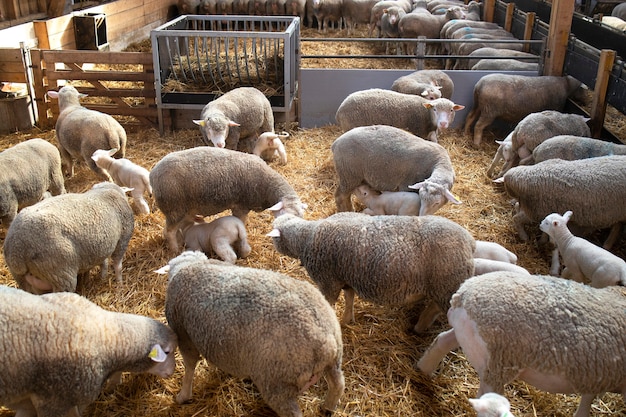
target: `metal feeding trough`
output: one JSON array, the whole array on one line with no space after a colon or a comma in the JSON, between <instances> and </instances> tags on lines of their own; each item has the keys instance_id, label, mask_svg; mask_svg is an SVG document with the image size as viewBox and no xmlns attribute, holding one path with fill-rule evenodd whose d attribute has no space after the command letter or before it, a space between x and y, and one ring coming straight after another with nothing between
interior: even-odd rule
<instances>
[{"instance_id":1,"label":"metal feeding trough","mask_svg":"<svg viewBox=\"0 0 626 417\"><path fill-rule=\"evenodd\" d=\"M151 39L155 72L155 85L160 129L163 133L163 109L201 109L211 100L237 87L255 87L264 92L270 101L274 112L284 113L287 122L297 94L300 59L300 17L190 15L183 15L151 31Z\"/></svg>"}]
</instances>

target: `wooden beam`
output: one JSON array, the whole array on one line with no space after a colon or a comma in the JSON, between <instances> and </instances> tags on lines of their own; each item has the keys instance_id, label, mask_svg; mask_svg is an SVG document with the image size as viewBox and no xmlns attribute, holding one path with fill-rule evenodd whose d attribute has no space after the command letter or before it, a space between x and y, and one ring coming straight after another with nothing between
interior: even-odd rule
<instances>
[{"instance_id":1,"label":"wooden beam","mask_svg":"<svg viewBox=\"0 0 626 417\"><path fill-rule=\"evenodd\" d=\"M536 14L533 12L528 12L527 15L524 31L524 40L531 40L533 30L535 22ZM524 52L530 52L530 44L526 43L523 48Z\"/></svg>"},{"instance_id":2,"label":"wooden beam","mask_svg":"<svg viewBox=\"0 0 626 417\"><path fill-rule=\"evenodd\" d=\"M7 1L5 5L6 9L6 14L7 14L6 18L10 20L14 20L19 18L22 17L19 11L20 11L19 5L17 0L9 0L11 1Z\"/></svg>"},{"instance_id":3,"label":"wooden beam","mask_svg":"<svg viewBox=\"0 0 626 417\"><path fill-rule=\"evenodd\" d=\"M67 11L71 11L71 0L50 0L47 12L49 17L57 17L63 15ZM69 9L65 9L69 5Z\"/></svg>"},{"instance_id":4,"label":"wooden beam","mask_svg":"<svg viewBox=\"0 0 626 417\"><path fill-rule=\"evenodd\" d=\"M484 2L483 15L483 20L487 22L493 22L494 19L495 9L496 0L485 0Z\"/></svg>"},{"instance_id":5,"label":"wooden beam","mask_svg":"<svg viewBox=\"0 0 626 417\"><path fill-rule=\"evenodd\" d=\"M574 10L575 0L553 0L552 4L547 45L547 53L546 62L543 75L549 75L560 76L563 74L563 70Z\"/></svg>"},{"instance_id":6,"label":"wooden beam","mask_svg":"<svg viewBox=\"0 0 626 417\"><path fill-rule=\"evenodd\" d=\"M591 123L591 136L594 138L600 138L605 117L607 101L606 100L606 93L616 54L615 50L602 50L601 53L598 68L592 103L590 111Z\"/></svg>"},{"instance_id":7,"label":"wooden beam","mask_svg":"<svg viewBox=\"0 0 626 417\"><path fill-rule=\"evenodd\" d=\"M506 8L505 23L504 29L509 32L511 32L513 20L513 16L515 9L515 3L511 2L512 3L508 3Z\"/></svg>"}]
</instances>

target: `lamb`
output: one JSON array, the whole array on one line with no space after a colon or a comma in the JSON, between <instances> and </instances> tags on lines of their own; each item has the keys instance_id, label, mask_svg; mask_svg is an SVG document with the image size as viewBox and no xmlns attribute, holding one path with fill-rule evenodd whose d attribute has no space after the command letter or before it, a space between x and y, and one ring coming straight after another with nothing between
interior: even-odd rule
<instances>
[{"instance_id":1,"label":"lamb","mask_svg":"<svg viewBox=\"0 0 626 417\"><path fill-rule=\"evenodd\" d=\"M479 399L469 399L470 403L477 413L477 417L514 417L510 412L510 402L504 396L492 392L483 394Z\"/></svg>"},{"instance_id":2,"label":"lamb","mask_svg":"<svg viewBox=\"0 0 626 417\"><path fill-rule=\"evenodd\" d=\"M189 251L201 251L208 255L214 253L224 261L231 264L235 264L237 257L244 258L250 254L251 250L250 246L247 240L247 234L244 223L238 218L233 216L224 216L207 223L202 218L202 222L196 222L183 231L183 237L185 249Z\"/></svg>"},{"instance_id":3,"label":"lamb","mask_svg":"<svg viewBox=\"0 0 626 417\"><path fill-rule=\"evenodd\" d=\"M496 140L496 142L499 146L489 167L486 174L490 178L494 178L494 173L496 169L500 162L504 161L503 169L512 158L512 131L504 140L500 141ZM500 177L504 174L502 172L497 175Z\"/></svg>"},{"instance_id":4,"label":"lamb","mask_svg":"<svg viewBox=\"0 0 626 417\"><path fill-rule=\"evenodd\" d=\"M285 139L289 137L289 133L285 132L278 134L274 132L263 132L258 138L253 149L253 154L258 156L266 161L270 161L278 156L281 165L285 165L287 162L287 156L285 148L281 140L279 139Z\"/></svg>"},{"instance_id":5,"label":"lamb","mask_svg":"<svg viewBox=\"0 0 626 417\"><path fill-rule=\"evenodd\" d=\"M474 257L515 264L517 263L517 256L512 252L507 249L501 245L495 242L476 240L476 249L474 253Z\"/></svg>"},{"instance_id":6,"label":"lamb","mask_svg":"<svg viewBox=\"0 0 626 417\"><path fill-rule=\"evenodd\" d=\"M398 128L405 129L422 138L437 142L437 133L445 130L453 123L456 111L462 110L465 106L457 104L446 98L441 98L434 100L428 100L422 97L410 94L404 94L394 91L374 88L355 92L347 96L340 105L334 117L343 130L347 131L355 127L380 124L393 126Z\"/></svg>"},{"instance_id":7,"label":"lamb","mask_svg":"<svg viewBox=\"0 0 626 417\"><path fill-rule=\"evenodd\" d=\"M183 230L193 222L196 215L207 216L231 209L234 215L244 222L250 210L261 211L269 208L277 215L287 212L302 216L305 207L292 187L284 177L270 167L261 159L255 155L214 147L197 147L170 153L160 160L150 172L150 182L153 188L155 202L166 218L164 236L171 251L178 254L179 246L177 235L179 229Z\"/></svg>"},{"instance_id":8,"label":"lamb","mask_svg":"<svg viewBox=\"0 0 626 417\"><path fill-rule=\"evenodd\" d=\"M471 135L471 129L474 124L473 144L476 148L481 144L483 130L498 118L513 123L517 123L530 113L539 112L545 110L562 110L568 97L581 87L581 82L570 76L561 77L555 76L543 76L533 77L498 73L485 75L476 84L474 88L474 105L466 119L464 130L466 135Z\"/></svg>"},{"instance_id":9,"label":"lamb","mask_svg":"<svg viewBox=\"0 0 626 417\"><path fill-rule=\"evenodd\" d=\"M334 411L344 390L345 382L341 368L343 349L341 330L335 312L313 285L273 271L233 266L208 260L201 252L185 252L169 262L169 276L165 307L165 314L169 324L179 337L179 345L185 367L182 388L175 400L180 404L192 399L192 384L196 365L202 354L208 362L237 377L251 379L268 405L281 417L301 417L302 413L297 401L299 395L317 382L321 376L325 376L329 389L322 408L328 411Z\"/></svg>"},{"instance_id":10,"label":"lamb","mask_svg":"<svg viewBox=\"0 0 626 417\"><path fill-rule=\"evenodd\" d=\"M474 274L475 276L497 271L506 271L525 274L531 275L526 269L522 267L512 263L489 259L474 257Z\"/></svg>"},{"instance_id":11,"label":"lamb","mask_svg":"<svg viewBox=\"0 0 626 417\"><path fill-rule=\"evenodd\" d=\"M512 156L507 162L502 169L500 175L503 175L508 169L519 164L529 164L532 160L532 153L533 149L547 139L555 136L564 134L582 136L590 136L590 129L587 123L590 119L582 115L563 113L553 110L546 110L541 112L531 113L526 116L520 121L512 132L511 143L511 148Z\"/></svg>"},{"instance_id":12,"label":"lamb","mask_svg":"<svg viewBox=\"0 0 626 417\"><path fill-rule=\"evenodd\" d=\"M626 399L626 298L622 289L614 287L597 289L572 281L548 276L517 274L509 272L496 272L467 279L452 298L447 316L452 329L440 333L419 361L418 368L426 374L432 374L440 362L450 350L460 347L480 377L479 396L487 392L503 393L505 384L519 378L541 390L556 393L579 393L583 396L574 417L588 417L591 405L596 395L606 392L618 392Z\"/></svg>"},{"instance_id":13,"label":"lamb","mask_svg":"<svg viewBox=\"0 0 626 417\"><path fill-rule=\"evenodd\" d=\"M105 382L111 387L120 380L122 372L144 372L167 378L173 374L175 366L176 335L167 326L152 318L105 310L85 298L73 293L58 293L36 296L15 288L0 285L0 335L0 345L4 358L0 365L0 403L14 410L18 416L34 415L43 416L80 416L80 410L96 400Z\"/></svg>"},{"instance_id":14,"label":"lamb","mask_svg":"<svg viewBox=\"0 0 626 417\"><path fill-rule=\"evenodd\" d=\"M546 140L533 149L531 159L533 163L538 163L550 159L576 160L595 157L615 155L626 155L626 145L612 143L607 141L586 137L570 135L558 135Z\"/></svg>"},{"instance_id":15,"label":"lamb","mask_svg":"<svg viewBox=\"0 0 626 417\"><path fill-rule=\"evenodd\" d=\"M626 21L618 17L614 16L603 16L601 20L602 25L607 25L613 28L623 32L626 31Z\"/></svg>"},{"instance_id":16,"label":"lamb","mask_svg":"<svg viewBox=\"0 0 626 417\"><path fill-rule=\"evenodd\" d=\"M147 190L148 195L152 196L152 189L149 182L149 171L125 158L116 159L111 156L117 152L117 148L110 150L97 150L93 153L91 158L95 161L97 166L103 169L113 180L119 186L131 188L131 194L140 214L150 214L150 207L144 198L144 194Z\"/></svg>"},{"instance_id":17,"label":"lamb","mask_svg":"<svg viewBox=\"0 0 626 417\"><path fill-rule=\"evenodd\" d=\"M507 172L502 179L506 192L518 201L518 212L513 217L515 227L521 240L528 240L528 234L524 229L526 224L541 222L549 213L558 212L573 211L572 223L581 228L595 230L612 227L612 232L603 245L608 249L619 236L620 224L626 220L626 212L622 203L626 200L626 156L607 156L607 157L570 161L556 159L545 161L535 165L514 167Z\"/></svg>"},{"instance_id":18,"label":"lamb","mask_svg":"<svg viewBox=\"0 0 626 417\"><path fill-rule=\"evenodd\" d=\"M354 193L356 197L366 208L363 213L371 215L412 215L416 216L420 215L420 211L421 201L418 193L412 192L391 192L387 191L383 192L376 191L366 184L357 187ZM425 213L425 215L434 213Z\"/></svg>"},{"instance_id":19,"label":"lamb","mask_svg":"<svg viewBox=\"0 0 626 417\"><path fill-rule=\"evenodd\" d=\"M444 72L440 70L419 70L410 74L400 77L392 83L391 90L401 93L419 95L431 100L443 97L451 100L454 90L454 84L451 78Z\"/></svg>"},{"instance_id":20,"label":"lamb","mask_svg":"<svg viewBox=\"0 0 626 417\"><path fill-rule=\"evenodd\" d=\"M359 213L346 212L336 214L322 220L308 221L289 214L277 217L274 221L274 229L270 234L278 252L290 257L299 259L328 302L334 306L343 288L345 301L345 308L342 318L343 325L355 321L353 303L355 294L368 301L383 305L390 305L416 301L425 297L428 303L414 328L415 332L422 332L428 328L439 314L447 309L450 297L462 282L474 273L474 240L467 230L450 220L437 216L370 216Z\"/></svg>"},{"instance_id":21,"label":"lamb","mask_svg":"<svg viewBox=\"0 0 626 417\"><path fill-rule=\"evenodd\" d=\"M66 175L71 178L74 174L74 164L73 159L83 159L89 168L104 180L112 180L95 163L91 158L92 154L98 149L118 149L116 156L121 158L125 156L127 137L124 128L110 115L86 108L81 105L79 100L87 95L78 92L74 86L66 85L58 91L47 91L48 96L58 99L60 112L55 126L56 134L59 144L59 149Z\"/></svg>"},{"instance_id":22,"label":"lamb","mask_svg":"<svg viewBox=\"0 0 626 417\"><path fill-rule=\"evenodd\" d=\"M0 152L0 222L4 228L8 229L18 211L24 207L32 205L41 200L46 192L56 196L65 192L64 180L61 165L61 159L58 149L50 143L40 138L33 138L17 144L12 147Z\"/></svg>"},{"instance_id":23,"label":"lamb","mask_svg":"<svg viewBox=\"0 0 626 417\"><path fill-rule=\"evenodd\" d=\"M265 95L259 90L253 87L240 87L229 91L205 105L201 113L201 119L193 121L199 126L205 144L217 147L250 152L250 142L263 132L274 131L274 117L271 104Z\"/></svg>"},{"instance_id":24,"label":"lamb","mask_svg":"<svg viewBox=\"0 0 626 417\"><path fill-rule=\"evenodd\" d=\"M563 260L565 267L561 275L565 279L572 279L578 282L590 281L592 286L598 288L614 285L626 286L626 262L622 259L584 239L573 235L566 226L572 215L572 211L568 211L562 216L557 213L550 214L540 223L540 229L551 237L551 241L555 242Z\"/></svg>"},{"instance_id":25,"label":"lamb","mask_svg":"<svg viewBox=\"0 0 626 417\"><path fill-rule=\"evenodd\" d=\"M388 191L409 191L417 187L421 203L420 212L432 213L447 202L462 204L451 192L454 181L454 172L448 152L441 145L427 141L395 127L382 125L374 125L354 128L337 138L331 146L338 182L335 198L337 211L353 211L351 194L361 184L367 184L375 190Z\"/></svg>"},{"instance_id":26,"label":"lamb","mask_svg":"<svg viewBox=\"0 0 626 417\"><path fill-rule=\"evenodd\" d=\"M4 243L4 255L7 266L20 288L36 294L47 292L76 291L78 273L87 273L94 266L101 265L101 277L106 276L108 269L108 257L112 260L117 281L122 282L122 261L134 229L134 216L123 190L118 185L108 182L95 184L90 190L83 193L67 193L45 199L19 212L8 231Z\"/></svg>"}]
</instances>

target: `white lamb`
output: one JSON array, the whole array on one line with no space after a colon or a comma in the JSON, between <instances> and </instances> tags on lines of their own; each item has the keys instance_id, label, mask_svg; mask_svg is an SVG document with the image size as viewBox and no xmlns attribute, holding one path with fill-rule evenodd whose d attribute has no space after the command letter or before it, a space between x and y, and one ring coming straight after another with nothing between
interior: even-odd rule
<instances>
[{"instance_id":1,"label":"white lamb","mask_svg":"<svg viewBox=\"0 0 626 417\"><path fill-rule=\"evenodd\" d=\"M592 286L598 288L615 285L626 285L626 262L622 259L584 239L573 235L568 229L567 224L572 215L572 211L568 211L562 216L557 213L550 214L540 223L540 229L549 235L551 239L555 242L563 260L565 267L561 274L563 278L572 279L578 282L583 282L585 278L591 281Z\"/></svg>"},{"instance_id":2,"label":"white lamb","mask_svg":"<svg viewBox=\"0 0 626 417\"><path fill-rule=\"evenodd\" d=\"M265 161L269 161L276 157L278 157L282 165L287 164L287 156L285 148L281 140L279 139L285 139L289 137L289 133L283 132L279 134L274 132L264 132L257 139L252 153L260 157Z\"/></svg>"},{"instance_id":3,"label":"white lamb","mask_svg":"<svg viewBox=\"0 0 626 417\"><path fill-rule=\"evenodd\" d=\"M514 417L510 412L510 402L503 396L493 392L483 394L480 398L474 399L469 399L470 403L477 412L477 417Z\"/></svg>"},{"instance_id":4,"label":"white lamb","mask_svg":"<svg viewBox=\"0 0 626 417\"><path fill-rule=\"evenodd\" d=\"M375 215L412 215L416 216L420 215L421 198L417 192L403 191L385 191L381 192L373 189L368 185L364 184L355 189L354 194L359 201L367 207L363 212L364 214ZM423 213L426 214L434 214L432 213Z\"/></svg>"},{"instance_id":5,"label":"white lamb","mask_svg":"<svg viewBox=\"0 0 626 417\"><path fill-rule=\"evenodd\" d=\"M238 254L241 259L247 257L251 251L248 241L244 223L238 218L234 216L224 216L207 223L199 216L194 223L183 231L184 239L185 249L189 251L201 251L208 255L213 253L226 262L231 264L235 264ZM237 250L233 249L236 243Z\"/></svg>"},{"instance_id":6,"label":"white lamb","mask_svg":"<svg viewBox=\"0 0 626 417\"><path fill-rule=\"evenodd\" d=\"M152 189L149 180L149 171L125 158L117 159L112 157L119 149L104 150L100 149L94 152L91 157L95 162L97 166L109 174L113 181L120 186L131 188L131 194L140 214L149 214L150 210L149 206L145 200L143 194L147 191L150 197L152 194Z\"/></svg>"},{"instance_id":7,"label":"white lamb","mask_svg":"<svg viewBox=\"0 0 626 417\"><path fill-rule=\"evenodd\" d=\"M512 252L507 249L498 243L487 241L476 240L476 248L474 254L474 258L480 258L509 263L513 264L517 264L517 256Z\"/></svg>"}]
</instances>

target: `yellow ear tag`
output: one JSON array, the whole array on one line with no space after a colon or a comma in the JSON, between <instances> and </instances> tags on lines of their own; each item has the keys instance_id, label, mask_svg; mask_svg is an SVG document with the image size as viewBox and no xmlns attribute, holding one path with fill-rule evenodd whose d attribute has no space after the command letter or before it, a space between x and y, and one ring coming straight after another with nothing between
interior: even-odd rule
<instances>
[{"instance_id":1,"label":"yellow ear tag","mask_svg":"<svg viewBox=\"0 0 626 417\"><path fill-rule=\"evenodd\" d=\"M159 344L155 344L152 348L148 356L154 361L157 362L163 362L167 359L167 355L163 350Z\"/></svg>"}]
</instances>

